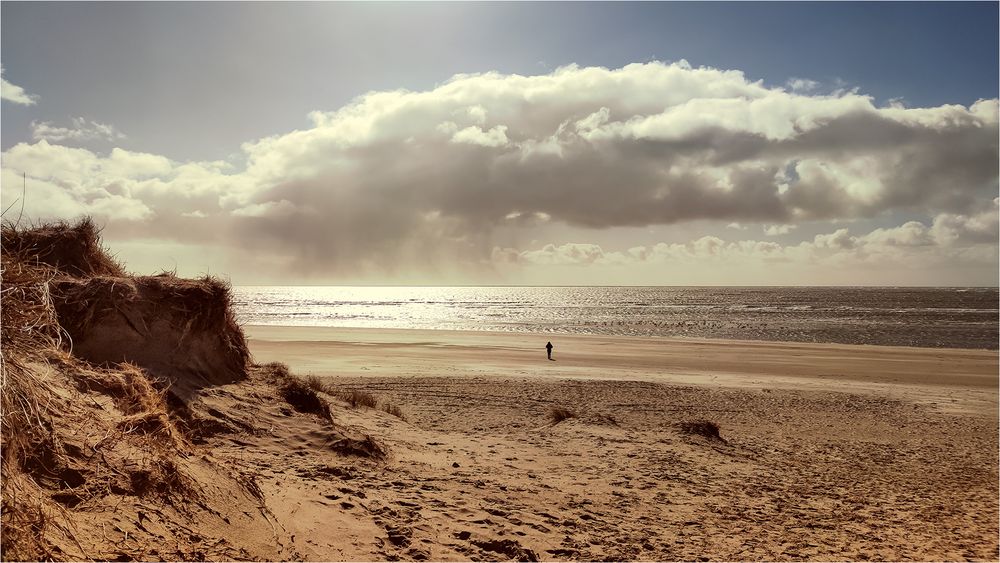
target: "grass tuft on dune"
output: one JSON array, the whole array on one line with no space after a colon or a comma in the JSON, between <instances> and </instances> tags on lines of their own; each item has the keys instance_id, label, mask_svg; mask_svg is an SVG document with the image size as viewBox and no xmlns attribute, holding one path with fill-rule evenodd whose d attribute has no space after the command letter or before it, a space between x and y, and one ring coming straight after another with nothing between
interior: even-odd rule
<instances>
[{"instance_id":1,"label":"grass tuft on dune","mask_svg":"<svg viewBox=\"0 0 1000 563\"><path fill-rule=\"evenodd\" d=\"M715 440L724 441L720 434L720 428L717 423L707 420L695 420L693 421L683 421L678 424L679 429L685 434L702 436L711 440Z\"/></svg>"},{"instance_id":2,"label":"grass tuft on dune","mask_svg":"<svg viewBox=\"0 0 1000 563\"><path fill-rule=\"evenodd\" d=\"M567 408L559 406L554 406L549 409L548 416L552 424L557 424L571 418L577 418L578 415L573 411Z\"/></svg>"},{"instance_id":3,"label":"grass tuft on dune","mask_svg":"<svg viewBox=\"0 0 1000 563\"><path fill-rule=\"evenodd\" d=\"M212 278L185 280L171 276L133 277L101 245L100 230L89 217L74 224L61 222L22 227L5 222L0 229L0 355L2 359L0 398L3 456L0 491L3 503L1 552L4 560L144 558L112 543L98 549L84 531L88 512L114 498L140 498L154 507L185 506L202 496L190 457L191 441L175 405L183 405L187 391L220 379L245 378L250 352L232 313L228 284ZM178 547L176 558L192 556Z\"/></svg>"}]
</instances>

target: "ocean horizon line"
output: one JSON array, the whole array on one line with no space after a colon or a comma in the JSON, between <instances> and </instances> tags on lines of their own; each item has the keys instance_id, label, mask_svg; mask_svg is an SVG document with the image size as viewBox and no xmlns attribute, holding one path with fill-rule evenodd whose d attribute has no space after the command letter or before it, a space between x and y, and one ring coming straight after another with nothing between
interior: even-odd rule
<instances>
[{"instance_id":1,"label":"ocean horizon line","mask_svg":"<svg viewBox=\"0 0 1000 563\"><path fill-rule=\"evenodd\" d=\"M808 284L796 285L755 285L751 284L737 285L669 285L623 284L581 285L545 284L258 284L240 284L229 282L234 287L332 287L353 288L672 288L685 289L727 288L742 289L748 288L801 289L815 288L820 289L863 289L867 288L880 289L967 289L1000 290L1000 285L986 286L938 285L815 285Z\"/></svg>"}]
</instances>

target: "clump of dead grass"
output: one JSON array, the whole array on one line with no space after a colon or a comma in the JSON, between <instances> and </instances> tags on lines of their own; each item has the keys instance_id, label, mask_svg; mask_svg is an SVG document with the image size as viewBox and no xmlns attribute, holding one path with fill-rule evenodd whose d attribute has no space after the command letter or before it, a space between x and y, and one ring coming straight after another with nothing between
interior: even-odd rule
<instances>
[{"instance_id":1,"label":"clump of dead grass","mask_svg":"<svg viewBox=\"0 0 1000 563\"><path fill-rule=\"evenodd\" d=\"M600 413L592 416L592 422L595 424L609 426L619 426L619 422L616 417L612 415L604 413Z\"/></svg>"},{"instance_id":2,"label":"clump of dead grass","mask_svg":"<svg viewBox=\"0 0 1000 563\"><path fill-rule=\"evenodd\" d=\"M324 398L320 397L316 390L304 379L292 376L286 378L281 387L281 391L285 400L294 408L300 412L315 414L325 418L329 418L329 403Z\"/></svg>"},{"instance_id":3,"label":"clump of dead grass","mask_svg":"<svg viewBox=\"0 0 1000 563\"><path fill-rule=\"evenodd\" d=\"M329 416L329 404L320 394L344 401L353 408L379 408L387 413L405 421L407 417L399 406L389 401L380 401L370 393L356 389L342 389L332 384L326 379L314 375L298 376L291 374L287 364L273 362L260 366L280 385L286 400L301 412L313 412L322 416ZM296 407L294 400L305 406ZM289 400L289 394L294 398Z\"/></svg>"},{"instance_id":4,"label":"clump of dead grass","mask_svg":"<svg viewBox=\"0 0 1000 563\"><path fill-rule=\"evenodd\" d=\"M287 364L279 362L270 362L259 366L265 373L278 387L284 399L298 411L319 415L325 418L329 417L329 402L319 394L323 393L330 394L328 387L322 379L312 375L304 376L299 376L292 374Z\"/></svg>"},{"instance_id":5,"label":"clump of dead grass","mask_svg":"<svg viewBox=\"0 0 1000 563\"><path fill-rule=\"evenodd\" d=\"M7 243L20 232L9 224L0 226L3 250L0 254L0 396L0 435L2 439L2 462L0 466L0 494L3 506L0 517L3 533L0 537L0 549L5 560L35 560L52 557L51 548L43 537L52 517L34 482L26 473L25 466L31 465L32 459L52 457L55 452L51 437L51 404L54 399L50 385L27 368L27 362L38 359L42 351L60 346L63 333L57 321L48 286L57 273L53 267L31 260L31 252Z\"/></svg>"},{"instance_id":6,"label":"clump of dead grass","mask_svg":"<svg viewBox=\"0 0 1000 563\"><path fill-rule=\"evenodd\" d=\"M138 497L157 496L166 496L176 493L191 495L192 486L188 479L175 460L170 458L161 458L138 469L132 471L129 476L131 489Z\"/></svg>"},{"instance_id":7,"label":"clump of dead grass","mask_svg":"<svg viewBox=\"0 0 1000 563\"><path fill-rule=\"evenodd\" d=\"M126 415L155 412L167 413L166 388L154 386L154 380L137 365L125 361L110 368L76 369L75 384L83 391L96 391L109 396L114 400L116 407ZM74 366L67 365L71 370Z\"/></svg>"},{"instance_id":8,"label":"clump of dead grass","mask_svg":"<svg viewBox=\"0 0 1000 563\"><path fill-rule=\"evenodd\" d=\"M59 223L19 229L7 222L0 227L0 419L2 458L0 465L0 495L2 499L0 547L3 560L44 560L69 557L51 538L73 538L67 526L67 509L107 494L109 490L128 491L128 480L120 482L131 461L114 457L130 450L126 447L116 450L117 444L142 442L145 460L163 467L149 474L148 484L158 490L180 487L184 478L172 463L178 446L177 435L168 417L164 398L138 366L123 365L101 371L80 363L60 349L72 349L72 340L60 321L53 288L68 276L125 275L123 268L100 246L99 229L88 218L74 225ZM80 392L96 391L109 397L123 418L110 422L95 419L84 402L66 397L75 385ZM93 448L101 448L103 464L87 464L90 456L75 429L87 423L108 426L106 436Z\"/></svg>"},{"instance_id":9,"label":"clump of dead grass","mask_svg":"<svg viewBox=\"0 0 1000 563\"><path fill-rule=\"evenodd\" d=\"M2 483L0 487L3 509L0 513L0 524L4 532L0 536L0 551L4 560L28 561L49 559L53 557L51 544L45 540L45 533L55 514L52 507L38 491L38 486L27 473L25 466L31 466L32 451L44 457L51 457L52 443L44 438L46 430L51 427L47 411L40 403L49 399L44 390L35 388L33 382L25 381L24 372L5 360L3 368L3 421L2 426L3 444Z\"/></svg>"},{"instance_id":10,"label":"clump of dead grass","mask_svg":"<svg viewBox=\"0 0 1000 563\"><path fill-rule=\"evenodd\" d=\"M9 250L6 245L6 238L12 229L9 225L2 225L3 251L0 257L0 279L2 283L0 294L4 306L0 308L0 340L5 360L24 357L42 349L58 347L62 342L64 333L58 321L51 293L51 283L58 273L53 267L33 262L31 254Z\"/></svg>"},{"instance_id":11,"label":"clump of dead grass","mask_svg":"<svg viewBox=\"0 0 1000 563\"><path fill-rule=\"evenodd\" d=\"M578 415L573 411L567 408L559 406L552 406L548 412L548 416L552 424L557 424L565 420L572 418L577 418Z\"/></svg>"},{"instance_id":12,"label":"clump of dead grass","mask_svg":"<svg viewBox=\"0 0 1000 563\"><path fill-rule=\"evenodd\" d=\"M207 379L239 380L245 377L250 354L244 334L234 315L230 285L224 280L207 276L194 280L178 278L169 273L155 276L120 277L114 276L95 276L87 278L58 278L51 283L52 300L60 324L71 337L82 341L96 323L106 323L109 313L120 312L135 332L143 336L140 345L125 346L111 354L117 358L126 357L149 367L146 362L156 354L152 351L159 346L178 346L200 336L215 340L212 362L218 361L219 371L228 373L205 373ZM147 324L153 320L165 320L171 325L169 331L153 337ZM100 362L107 358L87 358Z\"/></svg>"},{"instance_id":13,"label":"clump of dead grass","mask_svg":"<svg viewBox=\"0 0 1000 563\"><path fill-rule=\"evenodd\" d=\"M317 392L330 394L331 392L329 387L323 379L314 375L301 376L300 378L307 386Z\"/></svg>"},{"instance_id":14,"label":"clump of dead grass","mask_svg":"<svg viewBox=\"0 0 1000 563\"><path fill-rule=\"evenodd\" d=\"M378 400L372 395L366 392L355 389L350 390L338 391L337 396L349 404L354 408L363 407L372 408L376 408L378 404Z\"/></svg>"},{"instance_id":15,"label":"clump of dead grass","mask_svg":"<svg viewBox=\"0 0 1000 563\"><path fill-rule=\"evenodd\" d=\"M379 408L385 412L403 420L407 419L399 406L389 401L379 402L377 398L369 393L355 389L345 390L336 388L320 377L310 375L303 378L304 383L316 392L324 393L332 397L338 398L346 402L354 408L362 407L373 408Z\"/></svg>"},{"instance_id":16,"label":"clump of dead grass","mask_svg":"<svg viewBox=\"0 0 1000 563\"><path fill-rule=\"evenodd\" d=\"M371 436L337 425L334 421L329 402L325 397L338 398L350 403L350 399L354 398L359 401L355 406L360 405L375 407L377 403L374 397L365 393L340 390L322 378L313 375L303 376L292 375L286 364L275 362L259 366L281 390L284 397L295 409L301 412L316 414L326 419L332 427L332 436L327 444L329 448L339 454L380 460L385 458L388 453L386 448ZM402 417L402 413L396 406L397 416Z\"/></svg>"},{"instance_id":17,"label":"clump of dead grass","mask_svg":"<svg viewBox=\"0 0 1000 563\"><path fill-rule=\"evenodd\" d=\"M124 276L125 271L122 265L114 259L101 243L100 230L91 218L86 217L73 224L62 221L20 228L8 222L3 225L0 234L3 240L4 252L14 255L30 256L36 264L48 266L62 273L72 276Z\"/></svg>"},{"instance_id":18,"label":"clump of dead grass","mask_svg":"<svg viewBox=\"0 0 1000 563\"><path fill-rule=\"evenodd\" d=\"M407 420L405 415L399 406L393 403L387 401L382 403L381 408L383 411L402 420Z\"/></svg>"},{"instance_id":19,"label":"clump of dead grass","mask_svg":"<svg viewBox=\"0 0 1000 563\"><path fill-rule=\"evenodd\" d=\"M4 533L0 537L0 550L4 561L42 561L53 560L56 555L51 544L45 538L46 529L55 523L53 517L53 510L36 497L32 498L30 494L36 487L26 482L27 478L21 474L13 474L9 471L4 472L9 474L4 477L3 511L0 516Z\"/></svg>"},{"instance_id":20,"label":"clump of dead grass","mask_svg":"<svg viewBox=\"0 0 1000 563\"><path fill-rule=\"evenodd\" d=\"M686 434L697 435L713 440L724 441L720 434L720 428L718 424L712 421L701 419L703 420L683 421L678 424L679 429Z\"/></svg>"},{"instance_id":21,"label":"clump of dead grass","mask_svg":"<svg viewBox=\"0 0 1000 563\"><path fill-rule=\"evenodd\" d=\"M346 455L374 459L386 459L388 452L385 447L372 437L368 435L364 435L359 437L344 435L337 439L331 441L329 445L330 449L342 455Z\"/></svg>"},{"instance_id":22,"label":"clump of dead grass","mask_svg":"<svg viewBox=\"0 0 1000 563\"><path fill-rule=\"evenodd\" d=\"M268 376L273 380L280 381L292 376L287 364L279 362L270 362L258 366L263 369Z\"/></svg>"}]
</instances>

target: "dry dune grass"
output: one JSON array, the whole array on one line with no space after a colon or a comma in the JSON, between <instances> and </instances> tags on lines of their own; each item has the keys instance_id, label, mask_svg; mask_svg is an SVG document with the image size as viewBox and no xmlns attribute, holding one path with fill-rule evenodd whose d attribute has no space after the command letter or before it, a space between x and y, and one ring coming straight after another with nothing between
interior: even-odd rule
<instances>
[{"instance_id":1,"label":"dry dune grass","mask_svg":"<svg viewBox=\"0 0 1000 563\"><path fill-rule=\"evenodd\" d=\"M713 440L725 441L720 434L720 429L717 423L707 420L696 420L694 421L684 421L679 423L678 426L683 433L688 434L701 436Z\"/></svg>"},{"instance_id":2,"label":"dry dune grass","mask_svg":"<svg viewBox=\"0 0 1000 563\"><path fill-rule=\"evenodd\" d=\"M88 219L75 224L58 223L21 229L2 225L0 365L0 427L2 438L0 560L170 560L301 559L266 535L280 533L253 475L238 468L240 461L195 454L216 435L258 435L272 431L257 424L275 398L283 398L298 411L319 415L324 421L289 420L289 433L299 429L320 455L351 456L379 463L387 458L389 449L355 424L335 425L330 412L331 396L357 407L376 407L377 399L362 391L339 391L314 378L295 378L282 363L252 367L245 337L232 312L229 284L214 278L182 279L168 272L155 276L131 276L103 250L96 225Z\"/></svg>"},{"instance_id":3,"label":"dry dune grass","mask_svg":"<svg viewBox=\"0 0 1000 563\"><path fill-rule=\"evenodd\" d=\"M291 373L287 365L279 362L272 362L260 366L271 380L276 383L286 401L297 411L317 415L326 420L332 435L326 446L342 455L362 457L378 460L385 459L388 454L387 448L369 435L335 423L330 403L325 397L331 397L343 400L351 404L351 398L360 397L362 401L351 406L367 406L373 408L378 404L374 397L366 393L340 390L316 376L297 376ZM403 418L401 411L397 416Z\"/></svg>"},{"instance_id":4,"label":"dry dune grass","mask_svg":"<svg viewBox=\"0 0 1000 563\"><path fill-rule=\"evenodd\" d=\"M383 411L398 418L402 420L407 420L405 414L399 406L391 402L386 401L382 403L381 407Z\"/></svg>"},{"instance_id":5,"label":"dry dune grass","mask_svg":"<svg viewBox=\"0 0 1000 563\"><path fill-rule=\"evenodd\" d=\"M283 397L296 411L318 415L324 418L330 418L330 404L321 394L333 395L322 380L314 376L301 376L293 375L286 364L279 362L271 362L260 366L281 391Z\"/></svg>"},{"instance_id":6,"label":"dry dune grass","mask_svg":"<svg viewBox=\"0 0 1000 563\"><path fill-rule=\"evenodd\" d=\"M100 243L100 230L90 218L86 218L74 224L59 222L51 223L20 229L8 223L2 225L2 235L4 252L10 255L30 256L37 265L45 265L71 276L125 276L124 267L114 259Z\"/></svg>"},{"instance_id":7,"label":"dry dune grass","mask_svg":"<svg viewBox=\"0 0 1000 563\"><path fill-rule=\"evenodd\" d=\"M132 276L102 247L99 228L87 217L75 224L60 222L21 228L5 223L0 230L3 248L4 301L9 305L3 308L4 345L19 350L12 338L31 338L27 349L62 348L100 363L114 364L129 360L145 368L149 353L142 350L171 346L169 350L158 350L159 355L174 354L177 348L207 334L216 335L210 347L221 350L228 374L235 377L244 372L249 355L244 336L233 315L229 285L224 281L206 276L200 279L186 280L167 273L156 276ZM159 319L165 319L168 326L154 326ZM102 350L110 345L114 350ZM44 336L48 341L38 342Z\"/></svg>"},{"instance_id":8,"label":"dry dune grass","mask_svg":"<svg viewBox=\"0 0 1000 563\"><path fill-rule=\"evenodd\" d=\"M129 363L128 349L97 366L68 353L79 349L92 327L100 326L104 317L137 304L159 312L160 307L177 307L166 293L182 294L179 303L187 320L172 344L181 343L198 331L217 331L223 335L224 354L245 363L250 354L229 308L228 287L218 281L200 280L184 284L163 278L152 283L160 289L162 299L151 302L141 293L145 278L125 277L124 269L100 246L99 230L89 218L74 225L58 223L20 229L4 223L0 256L0 355L2 359L0 398L3 462L0 468L2 504L0 549L3 560L33 560L91 558L77 537L80 522L72 517L75 509L99 504L111 494L183 504L199 496L185 460L189 446L170 409L165 382L150 375L140 361Z\"/></svg>"},{"instance_id":9,"label":"dry dune grass","mask_svg":"<svg viewBox=\"0 0 1000 563\"><path fill-rule=\"evenodd\" d=\"M33 453L40 453L42 458L51 457L52 446L46 435L48 425L47 406L50 396L48 390L17 362L10 359L10 354L4 349L2 393L3 458L0 489L3 505L0 521L3 531L0 547L4 560L34 560L51 558L52 551L41 538L56 511L54 506L38 493L36 484L26 472L34 464Z\"/></svg>"},{"instance_id":10,"label":"dry dune grass","mask_svg":"<svg viewBox=\"0 0 1000 563\"><path fill-rule=\"evenodd\" d=\"M559 406L554 406L549 409L548 416L552 424L557 424L565 420L572 418L577 418L578 415L573 411L567 408Z\"/></svg>"},{"instance_id":11,"label":"dry dune grass","mask_svg":"<svg viewBox=\"0 0 1000 563\"><path fill-rule=\"evenodd\" d=\"M117 369L94 369L61 352L50 349L47 365L34 358L26 363L4 361L3 478L3 557L7 560L73 559L84 554L67 551L76 543L74 529L68 510L101 504L109 494L124 494L142 498L190 497L195 486L180 462L188 446L168 411L163 391L158 391L138 367L124 364ZM95 413L84 397L103 405L110 416ZM104 437L92 444L87 435ZM8 408L12 402L22 408Z\"/></svg>"},{"instance_id":12,"label":"dry dune grass","mask_svg":"<svg viewBox=\"0 0 1000 563\"><path fill-rule=\"evenodd\" d=\"M244 379L250 356L243 333L232 312L229 285L221 280L209 277L193 280L177 278L168 273L156 276L124 277L56 278L51 283L52 300L61 325L73 340L75 354L96 363L131 361L164 378L178 372L199 373L209 384ZM183 346L188 353L181 355L174 353Z\"/></svg>"},{"instance_id":13,"label":"dry dune grass","mask_svg":"<svg viewBox=\"0 0 1000 563\"><path fill-rule=\"evenodd\" d=\"M272 380L279 381L291 376L290 370L286 364L279 362L268 362L270 363L261 364L260 366L268 375ZM315 378L311 376L309 377L315 379Z\"/></svg>"},{"instance_id":14,"label":"dry dune grass","mask_svg":"<svg viewBox=\"0 0 1000 563\"><path fill-rule=\"evenodd\" d=\"M364 407L373 409L378 408L405 421L405 416L400 407L392 402L382 401L370 393L357 389L341 389L329 383L322 378L312 375L299 377L291 375L287 365L275 362L270 364L273 373L277 374L281 379L295 380L295 387L305 387L316 393L324 393L348 403L352 408Z\"/></svg>"},{"instance_id":15,"label":"dry dune grass","mask_svg":"<svg viewBox=\"0 0 1000 563\"><path fill-rule=\"evenodd\" d=\"M306 381L301 378L295 377L287 377L282 386L282 393L286 401L300 412L315 414L325 418L330 417L329 408L329 403L319 395L316 389Z\"/></svg>"},{"instance_id":16,"label":"dry dune grass","mask_svg":"<svg viewBox=\"0 0 1000 563\"><path fill-rule=\"evenodd\" d=\"M599 413L592 416L590 421L595 424L609 426L619 426L619 420L614 416L609 414L603 413Z\"/></svg>"},{"instance_id":17,"label":"dry dune grass","mask_svg":"<svg viewBox=\"0 0 1000 563\"><path fill-rule=\"evenodd\" d=\"M352 390L341 391L338 395L340 398L348 403L354 408L363 407L372 408L376 408L378 403L377 399L372 395L366 392L354 389Z\"/></svg>"},{"instance_id":18,"label":"dry dune grass","mask_svg":"<svg viewBox=\"0 0 1000 563\"><path fill-rule=\"evenodd\" d=\"M353 408L357 408L362 407L374 409L379 409L402 420L406 420L406 416L398 405L389 401L380 400L370 393L356 389L341 390L331 389L327 386L332 395L335 396L349 404Z\"/></svg>"},{"instance_id":19,"label":"dry dune grass","mask_svg":"<svg viewBox=\"0 0 1000 563\"><path fill-rule=\"evenodd\" d=\"M77 371L76 385L83 391L96 391L112 397L119 410L126 414L135 414L156 411L166 411L166 393L162 388L158 389L151 379L140 367L128 362L116 365L114 369L106 369L94 368Z\"/></svg>"},{"instance_id":20,"label":"dry dune grass","mask_svg":"<svg viewBox=\"0 0 1000 563\"><path fill-rule=\"evenodd\" d=\"M30 260L30 250L20 248L16 243L18 230L6 224L2 226L3 252L0 258L0 298L2 302L0 309L0 356L2 360L2 383L0 387L0 424L2 428L3 463L1 467L3 511L0 519L4 531L1 544L4 559L26 560L51 557L51 552L41 538L53 514L51 505L40 498L24 468L33 464L33 456L52 457L49 416L52 393L47 383L33 374L27 367L28 362L37 358L40 350L56 349L62 342L62 333L56 318L49 291L49 284L56 272L53 268Z\"/></svg>"}]
</instances>

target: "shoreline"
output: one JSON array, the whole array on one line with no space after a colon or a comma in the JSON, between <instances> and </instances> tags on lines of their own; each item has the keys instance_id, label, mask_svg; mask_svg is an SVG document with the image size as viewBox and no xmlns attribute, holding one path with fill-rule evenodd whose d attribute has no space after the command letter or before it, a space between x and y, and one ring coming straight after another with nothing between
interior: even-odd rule
<instances>
[{"instance_id":1,"label":"shoreline","mask_svg":"<svg viewBox=\"0 0 1000 563\"><path fill-rule=\"evenodd\" d=\"M511 331L423 328L369 327L341 327L302 325L258 324L247 322L240 325L246 331L291 330L343 332L402 334L412 333L488 335L511 336L525 335L535 337L622 339L711 343L720 342L728 342L746 344L768 344L800 346L824 346L854 348L942 351L988 352L1000 356L1000 348L975 348L924 346L889 345L858 343L816 342L781 340L720 338L689 336L610 334L531 331Z\"/></svg>"},{"instance_id":2,"label":"shoreline","mask_svg":"<svg viewBox=\"0 0 1000 563\"><path fill-rule=\"evenodd\" d=\"M732 338L724 336L713 336L677 334L640 334L605 332L553 332L522 330L487 330L456 328L364 327L345 327L312 325L266 324L238 321L245 328L266 329L270 328L283 329L297 329L345 331L374 331L399 332L419 331L437 333L462 333L508 335L525 335L559 337L583 337L641 339L715 342L720 341L746 343L765 343L815 345L832 345L837 346L937 350L962 350L1000 353L1000 338L988 347L943 346L933 345L883 344L864 342L848 342L768 339L764 338Z\"/></svg>"},{"instance_id":3,"label":"shoreline","mask_svg":"<svg viewBox=\"0 0 1000 563\"><path fill-rule=\"evenodd\" d=\"M881 395L925 404L986 411L996 410L1000 364L996 351L982 350L675 338L431 330L306 327L247 325L245 329L252 354L258 362L280 361L288 364L294 373L324 377L383 378L442 377L488 377L498 379L549 379L638 381L674 385L746 389L775 388L808 391L829 391ZM550 339L555 346L552 362L546 361L544 346Z\"/></svg>"},{"instance_id":4,"label":"shoreline","mask_svg":"<svg viewBox=\"0 0 1000 563\"><path fill-rule=\"evenodd\" d=\"M630 336L645 336L815 343L829 343L940 348L1000 349L997 321L997 294L995 289L889 288L703 288L545 287L527 288L505 287L352 287L300 288L265 287L234 289L236 316L245 324L336 326L381 329L454 330Z\"/></svg>"},{"instance_id":5,"label":"shoreline","mask_svg":"<svg viewBox=\"0 0 1000 563\"><path fill-rule=\"evenodd\" d=\"M564 342L602 345L620 344L635 347L667 346L666 351L700 346L707 350L734 349L769 352L786 351L796 353L820 352L867 357L881 352L894 360L906 355L916 356L905 361L935 358L967 360L974 362L972 369L976 374L997 376L1000 368L1000 354L997 350L983 349L895 346L863 344L811 343L790 341L748 340L687 337L609 335L532 332L482 331L468 330L337 327L310 327L287 325L243 325L248 340L273 343L355 344L360 345L461 346L485 348L512 348L511 344L522 344L518 351L532 351L530 344L555 339ZM535 347L544 355L544 342ZM980 369L991 362L993 371ZM503 345L490 345L486 341L492 339ZM991 385L996 388L1000 381L994 378ZM558 345L554 354L561 354ZM562 346L564 354L568 347Z\"/></svg>"}]
</instances>

